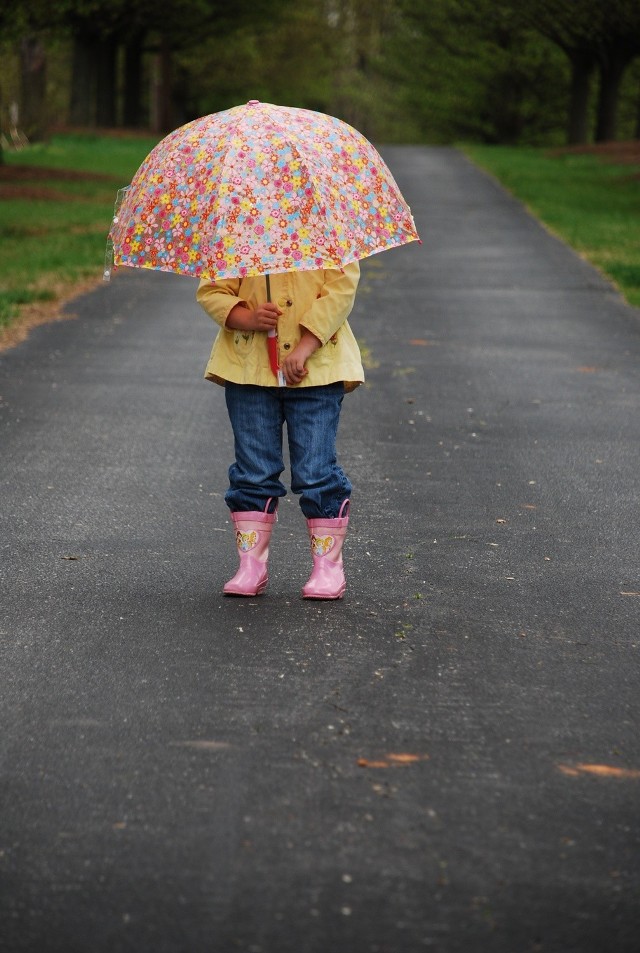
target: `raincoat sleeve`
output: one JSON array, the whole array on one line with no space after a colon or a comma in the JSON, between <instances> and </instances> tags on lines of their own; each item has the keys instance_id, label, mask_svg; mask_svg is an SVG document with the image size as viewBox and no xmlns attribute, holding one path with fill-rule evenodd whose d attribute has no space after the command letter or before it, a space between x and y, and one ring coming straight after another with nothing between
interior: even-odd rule
<instances>
[{"instance_id":1,"label":"raincoat sleeve","mask_svg":"<svg viewBox=\"0 0 640 953\"><path fill-rule=\"evenodd\" d=\"M346 321L353 307L360 274L359 264L356 262L345 266L344 270L326 270L322 289L314 304L300 317L300 325L309 330L321 341L322 345L326 344Z\"/></svg>"},{"instance_id":2,"label":"raincoat sleeve","mask_svg":"<svg viewBox=\"0 0 640 953\"><path fill-rule=\"evenodd\" d=\"M211 318L224 328L229 312L239 303L248 306L246 300L238 296L240 285L240 278L232 278L215 282L208 279L201 279L195 298Z\"/></svg>"}]
</instances>

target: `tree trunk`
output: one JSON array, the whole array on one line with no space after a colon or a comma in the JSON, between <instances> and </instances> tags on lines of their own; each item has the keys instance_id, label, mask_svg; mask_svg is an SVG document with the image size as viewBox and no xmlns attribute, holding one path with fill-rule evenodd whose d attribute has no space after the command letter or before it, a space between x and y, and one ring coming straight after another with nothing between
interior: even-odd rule
<instances>
[{"instance_id":1,"label":"tree trunk","mask_svg":"<svg viewBox=\"0 0 640 953\"><path fill-rule=\"evenodd\" d=\"M626 50L622 50L617 46L607 50L600 64L600 83L597 114L597 121L595 138L597 142L615 141L617 137L617 126L619 95L621 84L625 71L636 54Z\"/></svg>"},{"instance_id":2,"label":"tree trunk","mask_svg":"<svg viewBox=\"0 0 640 953\"><path fill-rule=\"evenodd\" d=\"M117 59L117 43L114 37L102 38L98 45L96 96L96 117L98 126L112 128L117 125L117 71L116 67Z\"/></svg>"},{"instance_id":3,"label":"tree trunk","mask_svg":"<svg viewBox=\"0 0 640 953\"><path fill-rule=\"evenodd\" d=\"M93 95L96 83L96 41L94 36L79 25L73 32L72 73L70 95L69 120L72 126L86 127L94 124Z\"/></svg>"},{"instance_id":4,"label":"tree trunk","mask_svg":"<svg viewBox=\"0 0 640 953\"><path fill-rule=\"evenodd\" d=\"M152 71L152 82L151 97L152 101L151 116L151 128L154 133L166 133L173 128L173 114L171 98L171 52L169 41L166 36L162 36L159 50L154 57L154 67Z\"/></svg>"},{"instance_id":5,"label":"tree trunk","mask_svg":"<svg viewBox=\"0 0 640 953\"><path fill-rule=\"evenodd\" d=\"M29 139L38 141L43 138L45 131L46 59L44 47L40 39L34 36L26 36L20 42L21 94L21 104L20 127Z\"/></svg>"},{"instance_id":6,"label":"tree trunk","mask_svg":"<svg viewBox=\"0 0 640 953\"><path fill-rule=\"evenodd\" d=\"M589 132L589 106L591 78L595 64L593 58L579 52L577 52L571 56L571 76L570 97L567 128L567 144L582 144L588 142Z\"/></svg>"},{"instance_id":7,"label":"tree trunk","mask_svg":"<svg viewBox=\"0 0 640 953\"><path fill-rule=\"evenodd\" d=\"M142 35L135 35L125 45L124 75L123 116L123 123L124 127L139 128L142 124Z\"/></svg>"}]
</instances>

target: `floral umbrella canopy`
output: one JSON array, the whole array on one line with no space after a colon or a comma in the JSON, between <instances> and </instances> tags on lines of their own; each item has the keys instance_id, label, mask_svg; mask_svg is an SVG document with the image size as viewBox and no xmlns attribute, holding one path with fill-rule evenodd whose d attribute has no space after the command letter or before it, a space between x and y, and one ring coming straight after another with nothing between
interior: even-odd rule
<instances>
[{"instance_id":1,"label":"floral umbrella canopy","mask_svg":"<svg viewBox=\"0 0 640 953\"><path fill-rule=\"evenodd\" d=\"M334 269L419 238L410 211L384 161L372 145L355 129L338 119L315 111L254 102L197 119L167 135L148 155L128 188L122 190L110 234L114 264L174 272L194 277L216 279L318 269ZM112 270L107 262L105 279Z\"/></svg>"}]
</instances>

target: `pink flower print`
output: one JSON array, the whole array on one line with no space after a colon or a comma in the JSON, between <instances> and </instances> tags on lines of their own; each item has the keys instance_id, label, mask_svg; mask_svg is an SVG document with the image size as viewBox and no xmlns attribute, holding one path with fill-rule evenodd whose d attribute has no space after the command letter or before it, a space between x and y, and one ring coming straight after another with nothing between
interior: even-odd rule
<instances>
[{"instance_id":1,"label":"pink flower print","mask_svg":"<svg viewBox=\"0 0 640 953\"><path fill-rule=\"evenodd\" d=\"M261 225L257 225L254 229L255 234L259 236L260 236L264 235L265 231L265 227Z\"/></svg>"},{"instance_id":2,"label":"pink flower print","mask_svg":"<svg viewBox=\"0 0 640 953\"><path fill-rule=\"evenodd\" d=\"M245 255L249 253L250 251L250 246L248 245L243 245L240 250Z\"/></svg>"}]
</instances>

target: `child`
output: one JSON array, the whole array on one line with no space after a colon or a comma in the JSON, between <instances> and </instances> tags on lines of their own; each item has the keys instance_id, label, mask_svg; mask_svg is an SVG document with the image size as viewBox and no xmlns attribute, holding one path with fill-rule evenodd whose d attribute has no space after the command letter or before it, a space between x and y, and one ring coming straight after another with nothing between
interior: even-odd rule
<instances>
[{"instance_id":1,"label":"child","mask_svg":"<svg viewBox=\"0 0 640 953\"><path fill-rule=\"evenodd\" d=\"M265 589L268 580L267 561L269 544L279 498L287 493L279 478L283 470L283 425L286 421L293 492L300 495L300 506L307 520L313 563L312 573L301 594L305 599L341 599L346 587L341 551L347 528L351 483L336 461L336 438L343 396L365 380L359 349L347 320L353 306L359 275L359 264L353 263L340 270L292 272L270 275L271 301L267 300L267 285L264 277L201 280L196 299L221 328L215 341L205 377L225 386L226 403L234 436L236 460L229 469L230 486L225 496L235 526L240 565L236 575L223 587L226 595L257 596ZM267 333L276 329L279 363L287 386L279 386L269 361Z\"/></svg>"}]
</instances>

